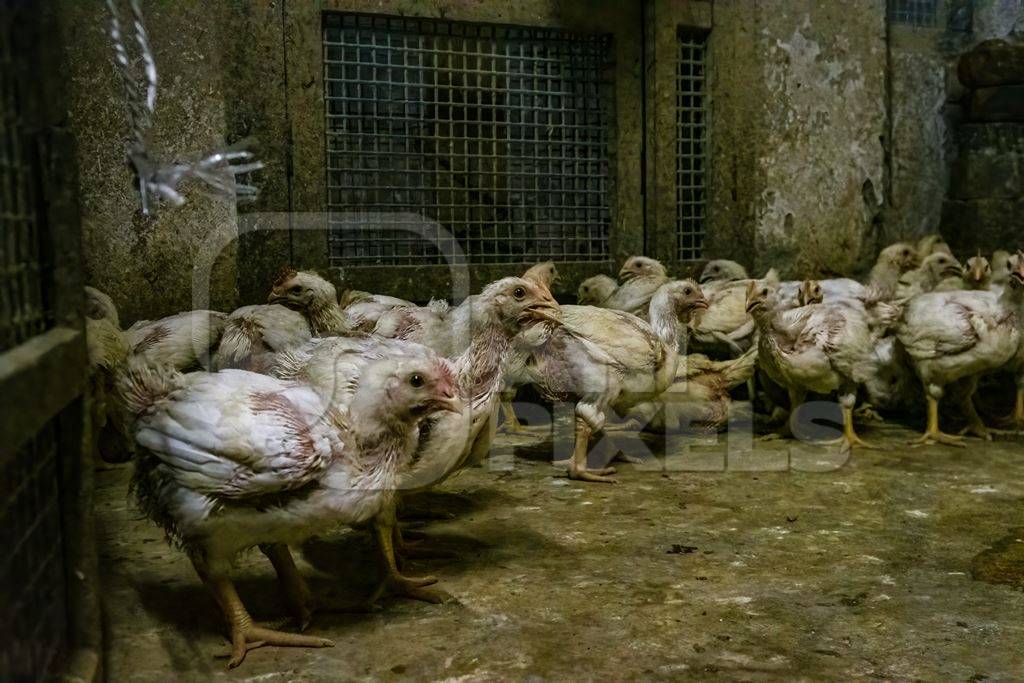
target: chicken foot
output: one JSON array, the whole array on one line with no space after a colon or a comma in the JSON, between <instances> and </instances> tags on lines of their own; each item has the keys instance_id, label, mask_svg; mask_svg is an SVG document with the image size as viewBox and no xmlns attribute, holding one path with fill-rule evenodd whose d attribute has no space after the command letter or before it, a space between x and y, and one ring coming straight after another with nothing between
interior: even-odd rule
<instances>
[{"instance_id":1,"label":"chicken foot","mask_svg":"<svg viewBox=\"0 0 1024 683\"><path fill-rule=\"evenodd\" d=\"M524 427L518 418L515 412L512 401L503 397L500 402L501 410L504 416L504 420L501 426L501 430L507 433L518 433L524 431Z\"/></svg>"},{"instance_id":2,"label":"chicken foot","mask_svg":"<svg viewBox=\"0 0 1024 683\"><path fill-rule=\"evenodd\" d=\"M841 408L843 419L843 435L831 443L837 444L841 443L847 448L851 450L855 447L867 449L876 449L877 447L861 439L856 432L854 425L854 411L852 406L844 404Z\"/></svg>"},{"instance_id":3,"label":"chicken foot","mask_svg":"<svg viewBox=\"0 0 1024 683\"><path fill-rule=\"evenodd\" d=\"M393 520L382 519L378 518L374 524L377 539L385 564L385 578L382 585L371 600L373 603L385 589L394 594L436 604L444 603L446 596L436 591L431 590L424 587L437 583L438 579L432 576L422 577L408 577L401 574L398 568L394 547L394 541L396 525Z\"/></svg>"},{"instance_id":4,"label":"chicken foot","mask_svg":"<svg viewBox=\"0 0 1024 683\"><path fill-rule=\"evenodd\" d=\"M283 542L259 546L262 553L269 559L275 570L287 605L295 619L298 631L303 632L308 628L313 612L311 605L311 593L305 581L299 572L287 545Z\"/></svg>"},{"instance_id":5,"label":"chicken foot","mask_svg":"<svg viewBox=\"0 0 1024 683\"><path fill-rule=\"evenodd\" d=\"M333 641L324 638L274 630L257 625L252 619L241 600L232 581L227 576L214 576L209 573L204 562L193 557L193 564L199 576L211 591L221 610L229 627L229 636L232 643L228 667L235 668L243 662L248 651L266 646L291 647L308 647L312 648L333 647Z\"/></svg>"},{"instance_id":6,"label":"chicken foot","mask_svg":"<svg viewBox=\"0 0 1024 683\"><path fill-rule=\"evenodd\" d=\"M962 409L968 421L967 425L960 433L960 435L969 434L987 440L991 440L991 434L981 418L977 412L973 398L977 388L978 378L975 377L970 380L962 402Z\"/></svg>"},{"instance_id":7,"label":"chicken foot","mask_svg":"<svg viewBox=\"0 0 1024 683\"><path fill-rule=\"evenodd\" d=\"M582 481L606 483L616 483L616 481L608 476L616 473L616 469L612 467L593 469L587 469L587 457L589 449L589 441L592 431L591 427L583 417L576 415L575 422L574 449L573 454L568 463L568 478Z\"/></svg>"},{"instance_id":8,"label":"chicken foot","mask_svg":"<svg viewBox=\"0 0 1024 683\"><path fill-rule=\"evenodd\" d=\"M963 437L947 434L941 431L939 424L939 400L930 394L926 396L928 405L927 410L928 414L926 431L920 438L911 442L911 446L918 446L934 444L942 444L960 447L966 447Z\"/></svg>"}]
</instances>

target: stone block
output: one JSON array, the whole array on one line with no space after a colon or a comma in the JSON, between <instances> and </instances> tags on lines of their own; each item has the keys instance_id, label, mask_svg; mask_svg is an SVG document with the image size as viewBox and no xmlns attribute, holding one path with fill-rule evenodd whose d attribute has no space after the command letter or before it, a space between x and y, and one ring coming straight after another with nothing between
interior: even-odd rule
<instances>
[{"instance_id":1,"label":"stone block","mask_svg":"<svg viewBox=\"0 0 1024 683\"><path fill-rule=\"evenodd\" d=\"M1024 84L1024 45L1011 43L1000 39L984 41L970 51L961 56L957 68L959 80L967 89L974 89L1001 85Z\"/></svg>"},{"instance_id":2,"label":"stone block","mask_svg":"<svg viewBox=\"0 0 1024 683\"><path fill-rule=\"evenodd\" d=\"M950 186L950 197L954 199L1010 199L1024 196L1024 124L1003 123L999 124L970 124L960 126L957 131L958 155L952 166Z\"/></svg>"},{"instance_id":3,"label":"stone block","mask_svg":"<svg viewBox=\"0 0 1024 683\"><path fill-rule=\"evenodd\" d=\"M977 89L972 93L968 107L968 118L973 121L980 122L1024 122L1024 85L1006 85Z\"/></svg>"},{"instance_id":4,"label":"stone block","mask_svg":"<svg viewBox=\"0 0 1024 683\"><path fill-rule=\"evenodd\" d=\"M1007 199L946 200L942 208L941 233L955 253L965 257L973 254L979 249L986 253L999 249L1011 250L1024 247L1024 198Z\"/></svg>"}]
</instances>

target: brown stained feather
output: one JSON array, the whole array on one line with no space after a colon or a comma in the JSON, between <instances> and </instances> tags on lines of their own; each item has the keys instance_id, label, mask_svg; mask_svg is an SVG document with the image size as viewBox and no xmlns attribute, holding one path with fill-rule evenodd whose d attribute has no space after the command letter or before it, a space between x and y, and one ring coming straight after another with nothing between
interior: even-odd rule
<instances>
[{"instance_id":1,"label":"brown stained feather","mask_svg":"<svg viewBox=\"0 0 1024 683\"><path fill-rule=\"evenodd\" d=\"M144 353L166 339L171 335L171 330L167 327L163 325L159 325L152 330L141 340L137 343L133 349L134 353L140 354Z\"/></svg>"},{"instance_id":2,"label":"brown stained feather","mask_svg":"<svg viewBox=\"0 0 1024 683\"><path fill-rule=\"evenodd\" d=\"M409 312L403 313L396 325L394 337L400 339L409 339L410 336L422 330L422 322Z\"/></svg>"},{"instance_id":3,"label":"brown stained feather","mask_svg":"<svg viewBox=\"0 0 1024 683\"><path fill-rule=\"evenodd\" d=\"M308 425L291 402L279 393L273 392L255 392L249 395L249 403L254 413L266 413L276 416L279 421L288 427L297 438L298 447L294 454L296 458L304 461L312 457L315 451L315 445L310 433Z\"/></svg>"}]
</instances>

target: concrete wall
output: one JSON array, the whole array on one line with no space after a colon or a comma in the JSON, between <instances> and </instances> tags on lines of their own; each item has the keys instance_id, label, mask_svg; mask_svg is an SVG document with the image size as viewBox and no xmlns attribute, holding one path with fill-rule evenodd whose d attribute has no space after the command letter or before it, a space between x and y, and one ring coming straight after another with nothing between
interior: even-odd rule
<instances>
[{"instance_id":1,"label":"concrete wall","mask_svg":"<svg viewBox=\"0 0 1024 683\"><path fill-rule=\"evenodd\" d=\"M874 218L882 201L884 150L879 136L885 121L885 82L884 19L881 2L831 3L781 0L761 5L758 40L764 55L763 92L759 111L765 136L757 162L765 183L755 204L759 271L773 264L793 275L820 273L850 273L875 254Z\"/></svg>"},{"instance_id":2,"label":"concrete wall","mask_svg":"<svg viewBox=\"0 0 1024 683\"><path fill-rule=\"evenodd\" d=\"M322 193L319 34L316 13L322 8L550 25L565 23L602 27L614 18L617 47L618 96L616 258L642 242L640 208L647 202L647 245L659 255L671 250L674 232L674 162L663 139L672 130L673 70L675 26L691 22L710 29L711 153L708 257L734 257L759 272L776 265L787 275L853 274L863 269L884 242L937 230L955 156L958 90L950 65L970 42L1007 34L1021 22L1021 0L976 0L973 35L949 35L942 18L934 30L886 25L885 0L828 3L817 0L646 0L656 64L646 66L649 127L647 171L640 157L640 14L600 1L537 0L496 8L465 0L325 1L307 5L235 1L205 5L155 0L146 3L147 19L162 81L152 148L164 158L190 157L246 135L255 135L266 170L259 174L260 200L236 210L232 202L190 192L188 205L164 209L155 219L140 216L131 176L122 158L128 130L123 97L115 78L103 4L57 0L64 24L61 37L67 46L71 120L79 145L86 266L90 281L113 295L127 320L167 314L202 303L193 286L195 273L209 258L203 250L208 241L228 245L213 271L209 305L222 309L264 297L270 276L281 267L325 259L325 246L288 231L288 210L314 211ZM646 172L649 186L661 187L659 199L641 198L640 178ZM652 171L650 163L665 164L665 173Z\"/></svg>"},{"instance_id":3,"label":"concrete wall","mask_svg":"<svg viewBox=\"0 0 1024 683\"><path fill-rule=\"evenodd\" d=\"M124 159L128 136L126 103L113 66L111 45L107 32L108 17L104 3L57 0L67 63L69 120L75 135L79 162L84 256L87 281L112 295L121 312L122 322L165 315L203 305L230 310L238 301L233 239L236 229L234 201L202 195L195 186L187 188L188 202L180 208L166 207L155 216L142 216L132 174ZM145 3L146 19L161 79L157 109L151 132L152 152L167 160L194 158L223 145L226 132L220 26L224 25L215 4L166 1ZM216 257L209 289L209 304L204 304L206 286L193 287L194 270L214 257L203 249L210 240L229 244L228 250Z\"/></svg>"}]
</instances>

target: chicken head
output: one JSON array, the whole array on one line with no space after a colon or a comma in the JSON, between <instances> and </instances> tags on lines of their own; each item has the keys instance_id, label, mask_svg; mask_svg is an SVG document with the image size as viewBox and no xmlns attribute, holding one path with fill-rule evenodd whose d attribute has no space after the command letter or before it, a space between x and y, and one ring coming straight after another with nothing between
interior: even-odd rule
<instances>
[{"instance_id":1,"label":"chicken head","mask_svg":"<svg viewBox=\"0 0 1024 683\"><path fill-rule=\"evenodd\" d=\"M775 289L767 283L755 281L751 281L748 285L747 289L746 304L746 311L752 315L756 314L770 307L771 299Z\"/></svg>"},{"instance_id":2,"label":"chicken head","mask_svg":"<svg viewBox=\"0 0 1024 683\"><path fill-rule=\"evenodd\" d=\"M479 298L481 309L486 314L495 315L505 329L512 332L529 323L542 321L557 322L559 313L558 305L547 286L535 281L517 277L508 277L492 283L485 288Z\"/></svg>"},{"instance_id":3,"label":"chicken head","mask_svg":"<svg viewBox=\"0 0 1024 683\"><path fill-rule=\"evenodd\" d=\"M820 282L813 280L804 280L801 284L798 296L798 302L800 306L805 306L813 304L821 304L824 300L824 294Z\"/></svg>"},{"instance_id":4,"label":"chicken head","mask_svg":"<svg viewBox=\"0 0 1024 683\"><path fill-rule=\"evenodd\" d=\"M931 254L924 259L920 267L928 276L932 282L937 283L943 279L949 277L961 277L964 273L963 268L957 259L947 252L939 251Z\"/></svg>"},{"instance_id":5,"label":"chicken head","mask_svg":"<svg viewBox=\"0 0 1024 683\"><path fill-rule=\"evenodd\" d=\"M968 286L973 289L986 289L991 279L992 271L989 261L979 253L977 256L972 257L967 260L966 267L965 280Z\"/></svg>"},{"instance_id":6,"label":"chicken head","mask_svg":"<svg viewBox=\"0 0 1024 683\"><path fill-rule=\"evenodd\" d=\"M748 279L749 275L744 267L735 261L721 259L709 261L705 266L701 273L699 280L700 284L716 281L722 281L724 282Z\"/></svg>"},{"instance_id":7,"label":"chicken head","mask_svg":"<svg viewBox=\"0 0 1024 683\"><path fill-rule=\"evenodd\" d=\"M891 266L897 272L901 274L920 266L920 260L918 250L914 245L904 242L899 242L890 245L880 251L876 264L883 264Z\"/></svg>"},{"instance_id":8,"label":"chicken head","mask_svg":"<svg viewBox=\"0 0 1024 683\"><path fill-rule=\"evenodd\" d=\"M621 282L627 282L638 277L666 277L666 271L663 265L656 260L648 257L640 256L631 256L624 264L619 273L619 278Z\"/></svg>"},{"instance_id":9,"label":"chicken head","mask_svg":"<svg viewBox=\"0 0 1024 683\"><path fill-rule=\"evenodd\" d=\"M560 276L555 265L552 261L545 261L537 264L528 269L522 276L525 279L539 283L550 289L552 285L560 280Z\"/></svg>"},{"instance_id":10,"label":"chicken head","mask_svg":"<svg viewBox=\"0 0 1024 683\"><path fill-rule=\"evenodd\" d=\"M385 358L369 366L361 379L357 396L359 405L374 406L375 413L387 415L390 419L405 422L438 411L462 412L463 404L458 396L455 374L449 362L437 356L424 346L421 353Z\"/></svg>"},{"instance_id":11,"label":"chicken head","mask_svg":"<svg viewBox=\"0 0 1024 683\"><path fill-rule=\"evenodd\" d=\"M268 298L268 302L280 304L296 310L307 309L326 304L334 305L337 300L336 288L328 281L312 272L291 270L282 274L275 283Z\"/></svg>"},{"instance_id":12,"label":"chicken head","mask_svg":"<svg viewBox=\"0 0 1024 683\"><path fill-rule=\"evenodd\" d=\"M598 306L605 301L614 293L618 286L615 280L606 275L596 275L585 280L580 284L577 292L578 296L578 303L581 305L589 305Z\"/></svg>"}]
</instances>

